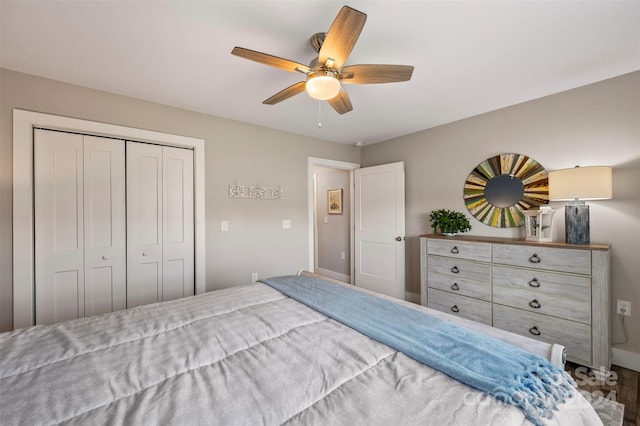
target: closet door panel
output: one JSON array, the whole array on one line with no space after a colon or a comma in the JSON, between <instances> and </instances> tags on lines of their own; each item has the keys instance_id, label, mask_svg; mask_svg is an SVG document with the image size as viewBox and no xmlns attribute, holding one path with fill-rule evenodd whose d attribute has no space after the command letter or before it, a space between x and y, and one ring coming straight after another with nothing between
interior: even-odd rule
<instances>
[{"instance_id":1,"label":"closet door panel","mask_svg":"<svg viewBox=\"0 0 640 426\"><path fill-rule=\"evenodd\" d=\"M162 147L148 144L126 141L127 197L127 308L160 301L162 292L162 219L162 171Z\"/></svg>"},{"instance_id":2,"label":"closet door panel","mask_svg":"<svg viewBox=\"0 0 640 426\"><path fill-rule=\"evenodd\" d=\"M81 135L36 129L34 133L34 197L35 219L35 248L36 324L48 324L79 317L84 315L84 274L83 177L83 141Z\"/></svg>"},{"instance_id":3,"label":"closet door panel","mask_svg":"<svg viewBox=\"0 0 640 426\"><path fill-rule=\"evenodd\" d=\"M84 136L84 217L85 253L85 316L96 315L126 308L126 221L125 214L125 147L123 141L89 136Z\"/></svg>"},{"instance_id":4,"label":"closet door panel","mask_svg":"<svg viewBox=\"0 0 640 426\"><path fill-rule=\"evenodd\" d=\"M163 285L162 300L169 300L194 295L194 222L193 199L193 150L169 147L163 147L163 246Z\"/></svg>"}]
</instances>

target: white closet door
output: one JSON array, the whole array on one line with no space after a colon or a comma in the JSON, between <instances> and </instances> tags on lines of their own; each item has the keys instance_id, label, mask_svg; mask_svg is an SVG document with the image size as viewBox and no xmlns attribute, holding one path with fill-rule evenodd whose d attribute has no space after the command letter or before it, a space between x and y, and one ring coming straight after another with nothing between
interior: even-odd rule
<instances>
[{"instance_id":1,"label":"white closet door","mask_svg":"<svg viewBox=\"0 0 640 426\"><path fill-rule=\"evenodd\" d=\"M127 195L127 308L162 300L162 211L162 146L126 141Z\"/></svg>"},{"instance_id":2,"label":"white closet door","mask_svg":"<svg viewBox=\"0 0 640 426\"><path fill-rule=\"evenodd\" d=\"M84 198L85 298L85 316L96 315L126 308L126 245L125 200L125 148L124 141L98 137L84 136Z\"/></svg>"},{"instance_id":3,"label":"white closet door","mask_svg":"<svg viewBox=\"0 0 640 426\"><path fill-rule=\"evenodd\" d=\"M184 149L127 141L127 308L144 304L175 299L194 294L194 264L193 151Z\"/></svg>"},{"instance_id":4,"label":"white closet door","mask_svg":"<svg viewBox=\"0 0 640 426\"><path fill-rule=\"evenodd\" d=\"M35 216L35 250L36 324L48 324L84 316L83 193L83 135L35 129L34 134L34 194Z\"/></svg>"},{"instance_id":5,"label":"white closet door","mask_svg":"<svg viewBox=\"0 0 640 426\"><path fill-rule=\"evenodd\" d=\"M193 165L193 150L169 147L163 147L163 237L163 276L162 297L163 301L186 297L194 294L194 254Z\"/></svg>"}]
</instances>

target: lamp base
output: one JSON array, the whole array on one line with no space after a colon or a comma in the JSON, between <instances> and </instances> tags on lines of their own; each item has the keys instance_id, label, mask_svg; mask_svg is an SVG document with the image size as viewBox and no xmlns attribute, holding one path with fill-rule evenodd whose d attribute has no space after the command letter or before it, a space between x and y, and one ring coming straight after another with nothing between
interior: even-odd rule
<instances>
[{"instance_id":1,"label":"lamp base","mask_svg":"<svg viewBox=\"0 0 640 426\"><path fill-rule=\"evenodd\" d=\"M565 206L565 235L566 243L571 244L590 244L589 207L583 202L577 201L579 202L571 202Z\"/></svg>"}]
</instances>

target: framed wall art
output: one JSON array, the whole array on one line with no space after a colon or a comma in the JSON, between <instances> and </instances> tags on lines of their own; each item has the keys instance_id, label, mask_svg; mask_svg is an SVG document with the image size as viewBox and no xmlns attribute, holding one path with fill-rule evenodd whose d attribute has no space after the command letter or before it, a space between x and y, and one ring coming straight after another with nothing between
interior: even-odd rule
<instances>
[{"instance_id":1,"label":"framed wall art","mask_svg":"<svg viewBox=\"0 0 640 426\"><path fill-rule=\"evenodd\" d=\"M327 200L328 214L343 214L342 202L343 203L343 189L332 189L328 191L328 198Z\"/></svg>"}]
</instances>

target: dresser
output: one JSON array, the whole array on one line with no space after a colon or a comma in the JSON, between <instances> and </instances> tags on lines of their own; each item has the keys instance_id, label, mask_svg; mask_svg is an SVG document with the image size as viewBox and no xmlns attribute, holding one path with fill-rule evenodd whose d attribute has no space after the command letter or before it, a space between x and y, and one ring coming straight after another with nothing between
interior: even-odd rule
<instances>
[{"instance_id":1,"label":"dresser","mask_svg":"<svg viewBox=\"0 0 640 426\"><path fill-rule=\"evenodd\" d=\"M557 343L566 347L568 360L597 369L610 368L610 322L609 318L610 270L610 245L602 244L577 245L553 242L534 242L521 239L469 236L446 236L432 234L420 236L421 260L421 303L428 307L550 343Z\"/></svg>"}]
</instances>

